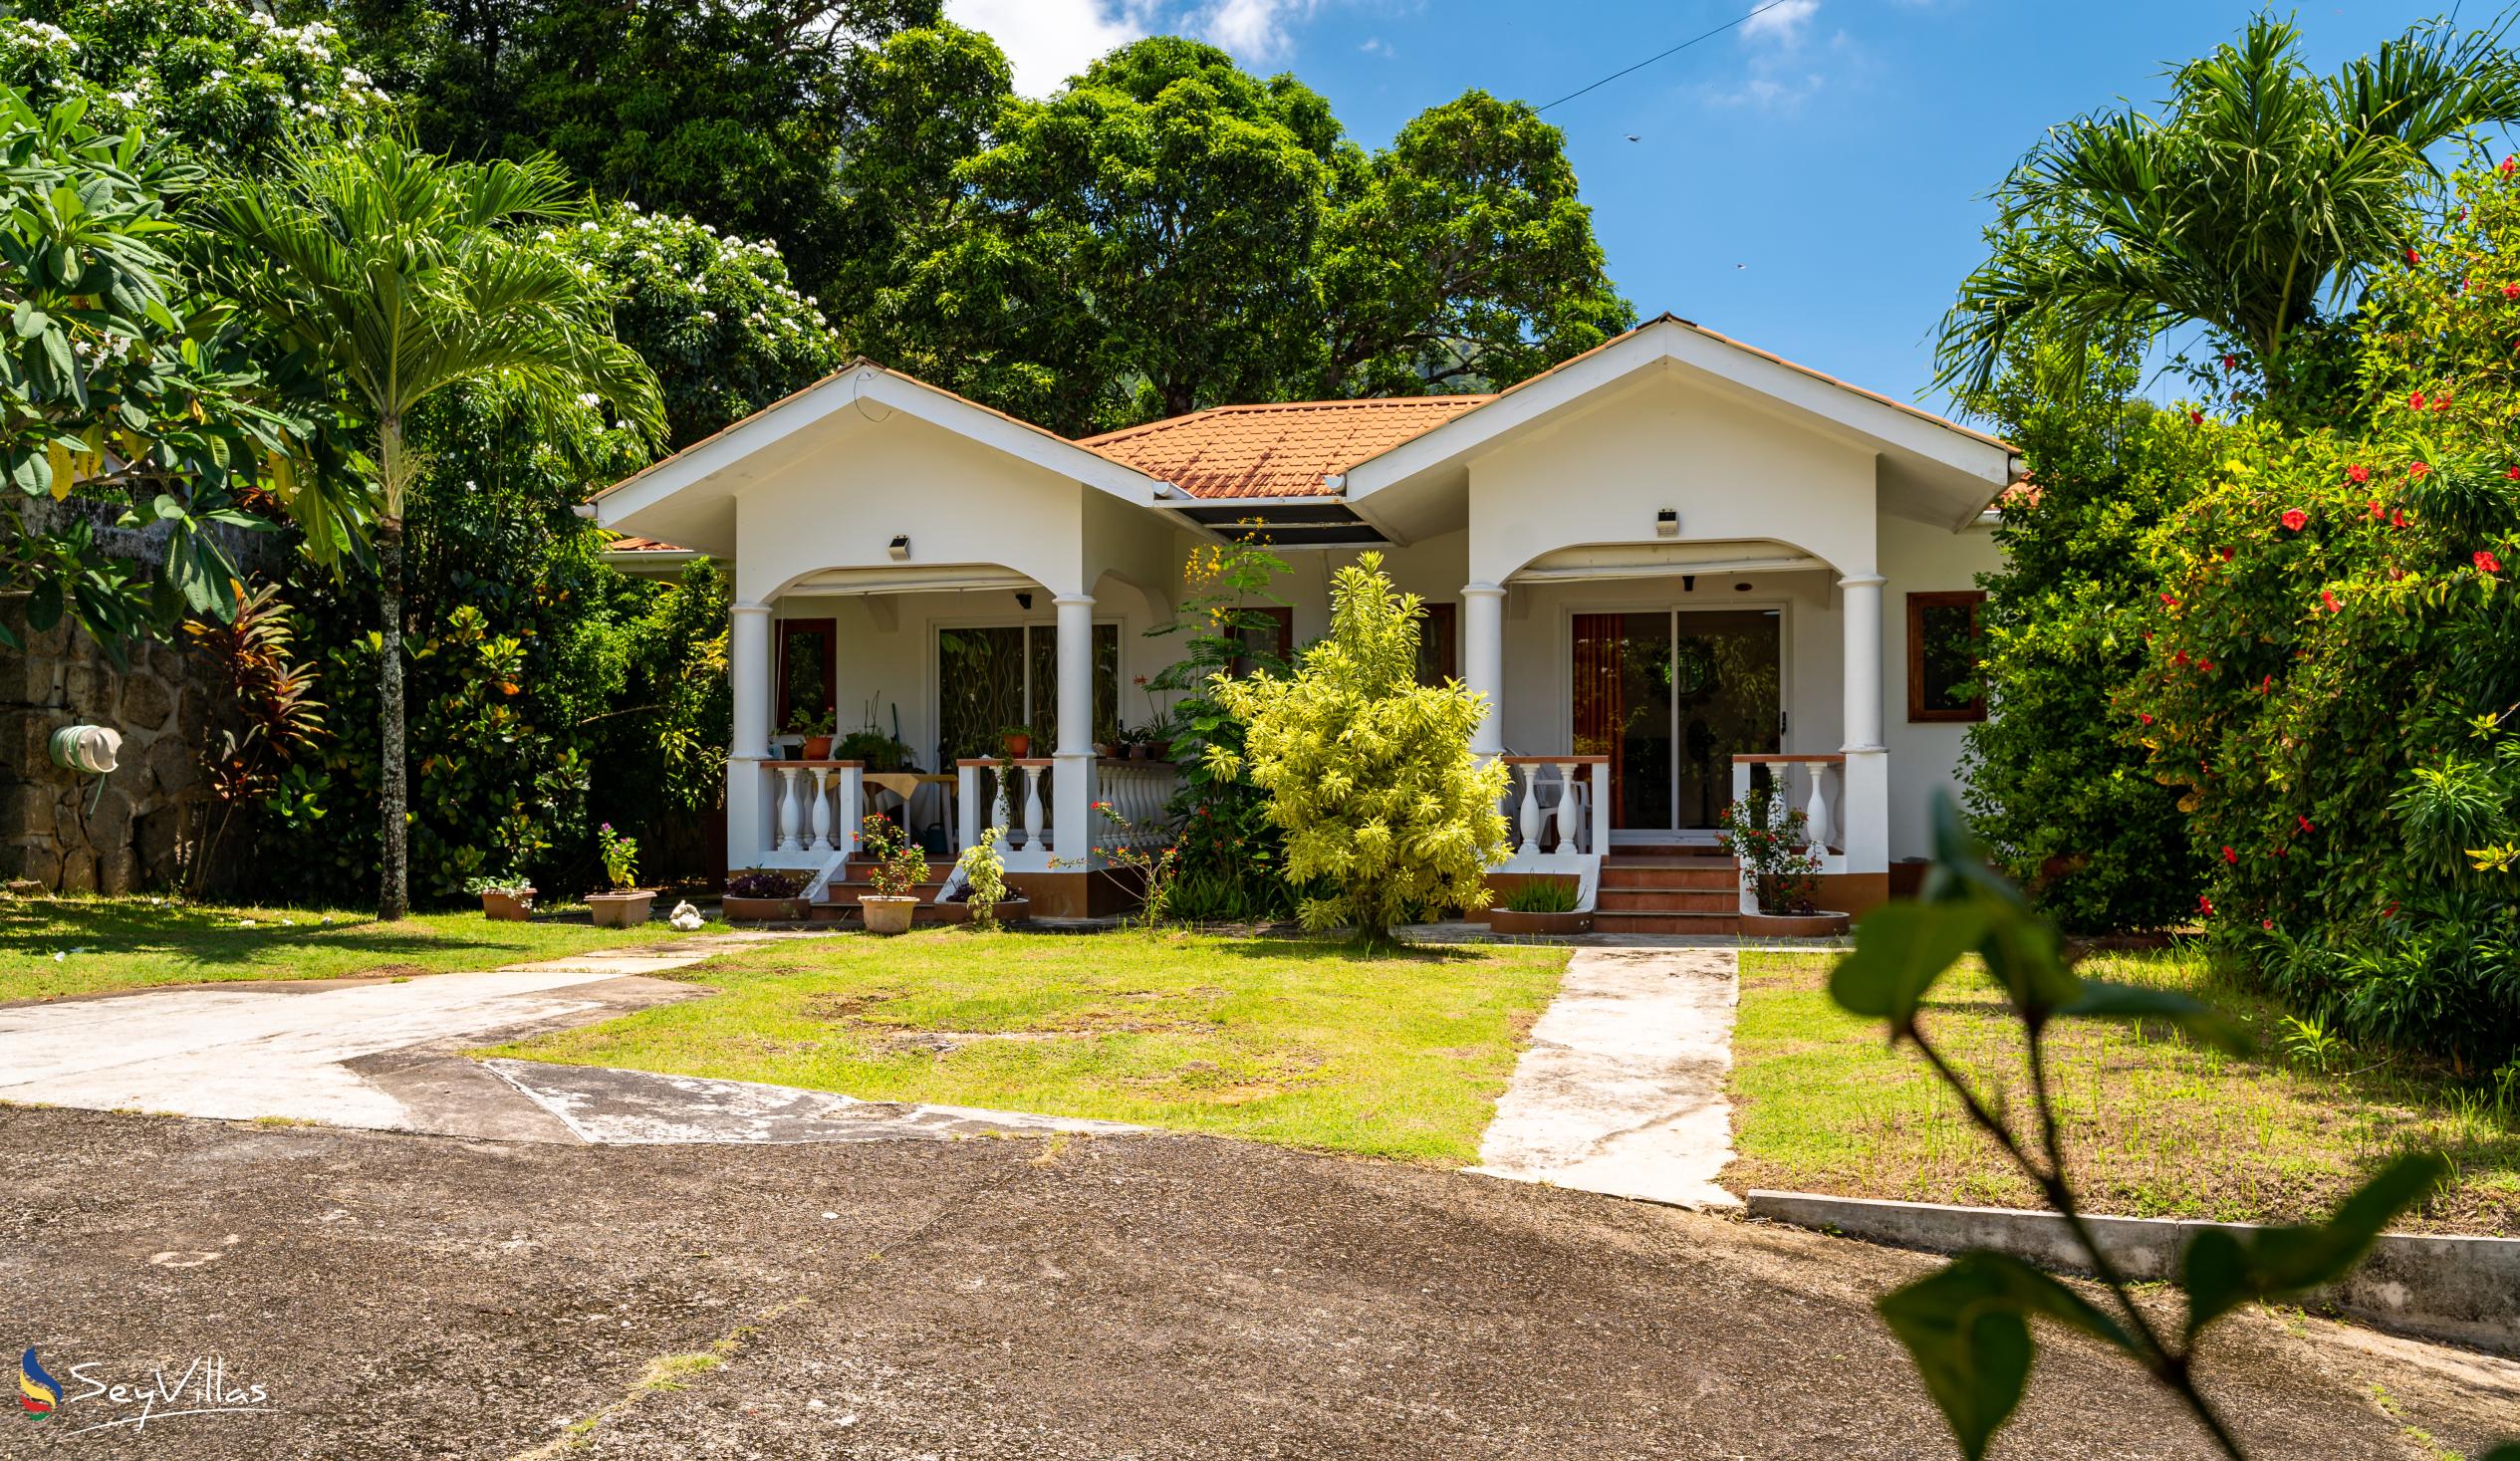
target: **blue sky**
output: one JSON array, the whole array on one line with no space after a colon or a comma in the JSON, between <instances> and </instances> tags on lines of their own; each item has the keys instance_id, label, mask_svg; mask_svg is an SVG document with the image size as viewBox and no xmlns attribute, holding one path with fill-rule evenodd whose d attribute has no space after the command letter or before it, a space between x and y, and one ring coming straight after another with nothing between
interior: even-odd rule
<instances>
[{"instance_id":1,"label":"blue sky","mask_svg":"<svg viewBox=\"0 0 2520 1461\"><path fill-rule=\"evenodd\" d=\"M1978 253L1988 190L2050 123L2126 97L2152 102L2163 65L2233 37L2256 7L2208 0L1789 0L1751 22L1547 113L1564 129L1616 281L1642 315L1668 310L1773 352L1906 399L1930 379L1928 334ZM1386 141L1406 119L1473 86L1543 104L1756 7L1756 0L946 0L948 15L994 34L1016 63L1019 89L1041 95L1098 51L1150 31L1206 35L1259 72L1291 71L1328 97L1351 133L1371 146ZM2400 4L2328 3L2293 10L2320 71L2370 49L2434 9Z\"/></svg>"}]
</instances>

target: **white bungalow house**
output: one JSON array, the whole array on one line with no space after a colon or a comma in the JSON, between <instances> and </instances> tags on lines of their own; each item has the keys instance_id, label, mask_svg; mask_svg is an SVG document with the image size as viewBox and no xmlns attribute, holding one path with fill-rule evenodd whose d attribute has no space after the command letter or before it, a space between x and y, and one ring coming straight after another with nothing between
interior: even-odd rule
<instances>
[{"instance_id":1,"label":"white bungalow house","mask_svg":"<svg viewBox=\"0 0 2520 1461\"><path fill-rule=\"evenodd\" d=\"M863 361L603 492L583 511L622 535L617 562L667 564L701 553L731 565L733 731L726 800L729 867L789 866L839 887L861 810L896 806L941 852L1004 825L1010 873L1043 913L1082 913L1099 901L1092 874L1122 838L1152 837L1173 769L1097 752L1157 712L1136 683L1178 656L1179 640L1146 634L1172 619L1192 549L1258 530L1293 564L1273 613L1290 648L1327 629L1329 575L1369 548L1427 605L1425 673L1455 675L1492 704L1475 749L1514 764L1512 871L1576 871L1607 923L1722 930L1739 907L1735 882L1663 872L1711 846L1719 809L1740 790L1774 784L1811 813L1833 906L1860 909L1886 896L1892 859L1925 852L1928 796L1954 781L1966 722L1984 714L1951 688L1969 677L1975 575L1996 565L1989 507L2018 474L2007 443L1665 315L1502 393L1226 407L1072 441ZM796 756L788 718L827 710L904 742L928 780ZM1010 725L1035 732L1000 797L989 764ZM1112 802L1134 831L1092 812Z\"/></svg>"}]
</instances>

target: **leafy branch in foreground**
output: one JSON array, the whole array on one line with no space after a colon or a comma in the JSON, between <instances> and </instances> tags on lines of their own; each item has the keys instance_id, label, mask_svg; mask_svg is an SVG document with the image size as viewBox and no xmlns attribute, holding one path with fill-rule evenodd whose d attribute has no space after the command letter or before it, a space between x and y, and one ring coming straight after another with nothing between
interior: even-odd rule
<instances>
[{"instance_id":1,"label":"leafy branch in foreground","mask_svg":"<svg viewBox=\"0 0 2520 1461\"><path fill-rule=\"evenodd\" d=\"M2012 1256L1966 1251L1936 1273L1885 1296L1876 1306L1905 1346L1966 1456L1979 1459L2021 1399L2035 1352L2029 1321L2057 1322L2122 1350L2178 1398L2227 1457L2245 1458L2240 1442L2195 1382L2198 1339L2209 1326L2245 1304L2294 1296L2337 1282L2353 1270L2389 1221L2424 1197L2448 1171L2438 1156L2412 1155L2395 1161L2347 1199L2324 1223L2240 1231L2208 1229L2189 1242L2174 1284L2186 1297L2185 1320L2172 1332L2134 1302L2127 1277L2095 1238L2072 1185L2042 1041L2055 1019L2156 1020L2231 1055L2247 1054L2248 1040L2227 1017L2183 994L2082 978L2068 966L2061 936L1988 861L1948 797L1934 808L1935 859L1919 901L1884 905L1861 920L1855 949L1831 974L1831 997L1852 1013L1886 1021L1893 1044L1910 1044L1959 1098L1970 1120L1996 1142L2062 1216L2104 1292L2102 1303ZM1918 1024L1919 1009L1937 979L1974 951L2023 1024L2030 1096L2026 1110L1987 1100ZM2505 1446L2486 1461L2520 1461L2520 1447Z\"/></svg>"}]
</instances>

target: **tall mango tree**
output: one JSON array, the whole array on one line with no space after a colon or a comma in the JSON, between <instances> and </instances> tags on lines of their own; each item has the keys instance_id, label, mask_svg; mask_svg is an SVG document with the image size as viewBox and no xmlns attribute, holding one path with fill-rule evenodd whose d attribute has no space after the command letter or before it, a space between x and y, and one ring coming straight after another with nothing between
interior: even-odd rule
<instances>
[{"instance_id":1,"label":"tall mango tree","mask_svg":"<svg viewBox=\"0 0 2520 1461\"><path fill-rule=\"evenodd\" d=\"M437 392L469 383L504 389L528 411L557 418L592 397L648 440L662 437L663 414L654 375L611 331L612 291L595 272L534 234L582 213L584 204L561 167L548 156L483 164L449 162L392 135L367 135L299 148L260 177L228 179L210 201L211 226L228 242L221 271L231 293L261 314L285 341L329 366L372 425L379 511L375 544L380 583L380 919L408 914L407 788L403 682L403 536L407 492L422 466L406 437L413 410Z\"/></svg>"}]
</instances>

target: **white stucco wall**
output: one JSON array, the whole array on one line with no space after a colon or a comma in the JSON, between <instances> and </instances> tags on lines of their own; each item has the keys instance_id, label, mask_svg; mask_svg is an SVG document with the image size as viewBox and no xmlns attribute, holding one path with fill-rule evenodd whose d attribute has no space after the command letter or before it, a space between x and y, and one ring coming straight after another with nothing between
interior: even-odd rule
<instances>
[{"instance_id":1,"label":"white stucco wall","mask_svg":"<svg viewBox=\"0 0 2520 1461\"><path fill-rule=\"evenodd\" d=\"M764 603L806 575L831 568L893 568L886 546L895 535L908 534L915 566L994 565L1025 575L1056 595L1088 592L1084 498L1093 489L897 411L882 420L857 424L836 447L747 486L737 498L737 599Z\"/></svg>"},{"instance_id":2,"label":"white stucco wall","mask_svg":"<svg viewBox=\"0 0 2520 1461\"><path fill-rule=\"evenodd\" d=\"M1907 594L1974 590L1977 575L1996 569L2001 559L1990 529L1974 528L1959 532L1884 514L1880 524L1884 587L1885 693L1884 724L1890 753L1890 856L1925 856L1930 851L1929 802L1937 789L1959 794L1958 770L1968 723L1909 721L1906 689Z\"/></svg>"},{"instance_id":3,"label":"white stucco wall","mask_svg":"<svg viewBox=\"0 0 2520 1461\"><path fill-rule=\"evenodd\" d=\"M1512 572L1545 553L1580 544L1654 543L1657 511L1678 511L1681 542L1777 540L1828 560L1843 573L1870 573L1875 563L1876 462L1872 453L1756 404L1723 396L1663 370L1607 389L1599 400L1568 407L1545 424L1486 449L1468 463L1471 581L1503 584Z\"/></svg>"}]
</instances>

